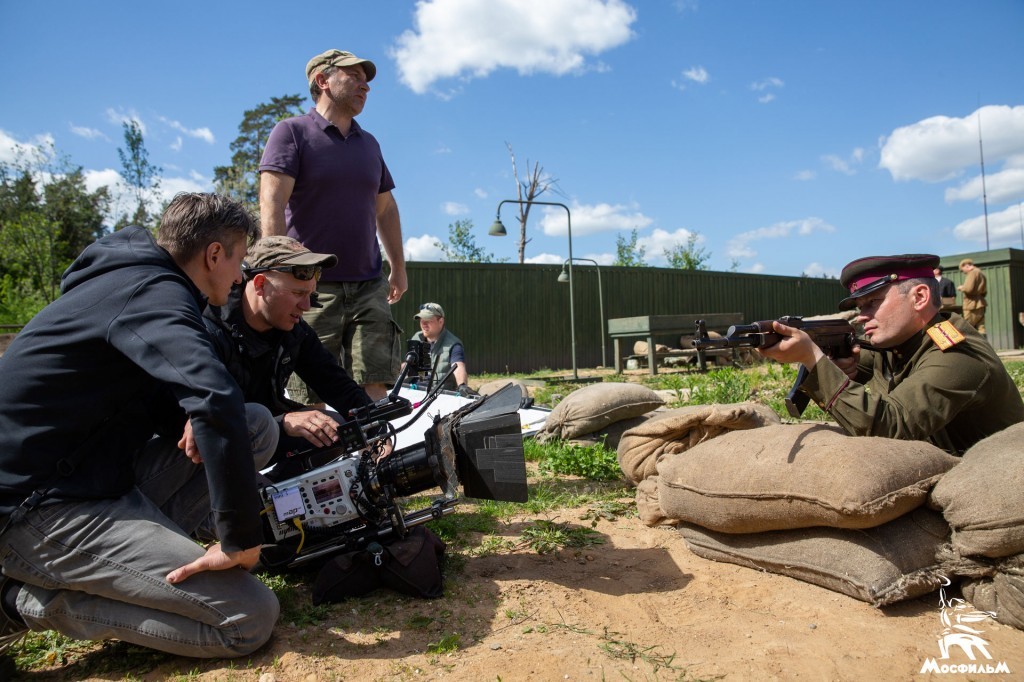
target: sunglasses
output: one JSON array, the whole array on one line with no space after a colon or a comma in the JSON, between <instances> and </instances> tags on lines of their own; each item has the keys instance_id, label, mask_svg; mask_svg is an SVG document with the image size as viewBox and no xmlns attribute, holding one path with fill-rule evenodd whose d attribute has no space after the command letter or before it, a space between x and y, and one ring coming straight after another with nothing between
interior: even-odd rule
<instances>
[{"instance_id":1,"label":"sunglasses","mask_svg":"<svg viewBox=\"0 0 1024 682\"><path fill-rule=\"evenodd\" d=\"M271 271L276 271L289 273L299 280L304 281L315 280L319 281L323 270L322 266L316 265L275 265L266 267L250 268L246 268L245 273L248 277L259 273Z\"/></svg>"}]
</instances>

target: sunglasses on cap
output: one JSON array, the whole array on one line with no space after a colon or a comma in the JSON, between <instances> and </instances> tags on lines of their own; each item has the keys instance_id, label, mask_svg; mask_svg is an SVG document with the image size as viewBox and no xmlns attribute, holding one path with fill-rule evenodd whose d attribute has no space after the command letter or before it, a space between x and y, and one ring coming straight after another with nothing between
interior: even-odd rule
<instances>
[{"instance_id":1,"label":"sunglasses on cap","mask_svg":"<svg viewBox=\"0 0 1024 682\"><path fill-rule=\"evenodd\" d=\"M273 265L255 268L244 267L244 273L248 278L259 273L271 271L285 272L290 274L300 281L319 280L322 274L323 266L315 265Z\"/></svg>"}]
</instances>

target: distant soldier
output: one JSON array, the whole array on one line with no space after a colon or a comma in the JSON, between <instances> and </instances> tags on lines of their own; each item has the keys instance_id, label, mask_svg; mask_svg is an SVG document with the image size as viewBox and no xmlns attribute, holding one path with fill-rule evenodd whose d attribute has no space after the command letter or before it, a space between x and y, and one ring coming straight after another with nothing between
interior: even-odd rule
<instances>
[{"instance_id":1,"label":"distant soldier","mask_svg":"<svg viewBox=\"0 0 1024 682\"><path fill-rule=\"evenodd\" d=\"M986 278L969 257L959 263L959 268L966 276L963 284L956 288L963 293L964 300L963 305L964 317L980 334L985 335L986 331L984 322L986 305L987 305L985 297L987 290Z\"/></svg>"}]
</instances>

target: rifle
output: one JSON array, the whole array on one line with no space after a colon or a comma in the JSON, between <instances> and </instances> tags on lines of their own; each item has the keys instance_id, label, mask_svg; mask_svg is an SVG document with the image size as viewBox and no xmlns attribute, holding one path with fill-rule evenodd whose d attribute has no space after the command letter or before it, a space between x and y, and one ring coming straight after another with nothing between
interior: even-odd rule
<instances>
[{"instance_id":1,"label":"rifle","mask_svg":"<svg viewBox=\"0 0 1024 682\"><path fill-rule=\"evenodd\" d=\"M836 359L851 357L853 345L870 348L868 343L857 339L854 328L848 321L839 319L806 320L798 316L783 316L777 320L782 324L803 330L829 358ZM703 320L697 320L695 337L691 344L698 350L718 348L765 348L773 346L784 337L773 331L772 320L758 321L751 324L735 325L729 327L723 338L710 338ZM799 418L809 402L809 395L797 391L810 373L801 365L795 382L785 398L787 409L792 417Z\"/></svg>"}]
</instances>

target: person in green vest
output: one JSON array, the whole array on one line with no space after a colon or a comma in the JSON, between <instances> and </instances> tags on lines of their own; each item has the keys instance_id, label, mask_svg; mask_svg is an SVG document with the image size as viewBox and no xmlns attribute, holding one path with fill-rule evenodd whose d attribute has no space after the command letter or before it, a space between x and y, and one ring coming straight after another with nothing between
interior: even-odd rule
<instances>
[{"instance_id":1,"label":"person in green vest","mask_svg":"<svg viewBox=\"0 0 1024 682\"><path fill-rule=\"evenodd\" d=\"M431 343L431 363L437 378L443 378L453 367L454 370L444 383L444 389L456 391L465 398L479 395L468 386L468 373L465 360L464 347L462 341L445 327L445 314L443 308L438 303L424 303L414 317L421 328L413 337L414 341Z\"/></svg>"}]
</instances>

